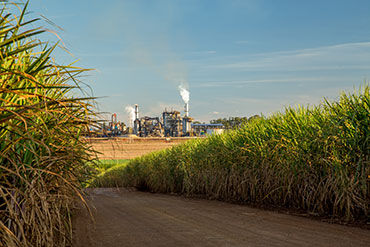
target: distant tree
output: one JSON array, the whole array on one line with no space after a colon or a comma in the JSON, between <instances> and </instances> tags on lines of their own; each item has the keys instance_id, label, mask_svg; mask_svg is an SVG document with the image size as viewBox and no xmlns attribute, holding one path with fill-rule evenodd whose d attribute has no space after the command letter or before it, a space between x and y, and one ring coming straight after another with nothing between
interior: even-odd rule
<instances>
[{"instance_id":1,"label":"distant tree","mask_svg":"<svg viewBox=\"0 0 370 247\"><path fill-rule=\"evenodd\" d=\"M223 124L226 129L233 129L238 128L244 124L248 123L250 121L260 117L259 115L255 115L249 118L247 117L237 117L221 118L210 120L210 123L213 124Z\"/></svg>"},{"instance_id":2,"label":"distant tree","mask_svg":"<svg viewBox=\"0 0 370 247\"><path fill-rule=\"evenodd\" d=\"M251 117L247 120L249 121L260 118L262 117L258 115L255 115Z\"/></svg>"}]
</instances>

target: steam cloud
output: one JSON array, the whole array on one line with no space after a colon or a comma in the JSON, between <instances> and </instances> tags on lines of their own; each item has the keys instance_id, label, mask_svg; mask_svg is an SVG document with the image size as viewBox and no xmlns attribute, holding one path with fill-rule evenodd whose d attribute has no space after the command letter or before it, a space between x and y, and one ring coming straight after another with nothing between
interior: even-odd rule
<instances>
[{"instance_id":1,"label":"steam cloud","mask_svg":"<svg viewBox=\"0 0 370 247\"><path fill-rule=\"evenodd\" d=\"M190 92L182 85L181 84L178 88L180 92L180 94L184 102L185 103L189 103Z\"/></svg>"},{"instance_id":2,"label":"steam cloud","mask_svg":"<svg viewBox=\"0 0 370 247\"><path fill-rule=\"evenodd\" d=\"M135 111L134 107L133 107L129 105L125 107L125 111L129 114L129 119L130 127L134 126L133 125L133 123L135 119Z\"/></svg>"}]
</instances>

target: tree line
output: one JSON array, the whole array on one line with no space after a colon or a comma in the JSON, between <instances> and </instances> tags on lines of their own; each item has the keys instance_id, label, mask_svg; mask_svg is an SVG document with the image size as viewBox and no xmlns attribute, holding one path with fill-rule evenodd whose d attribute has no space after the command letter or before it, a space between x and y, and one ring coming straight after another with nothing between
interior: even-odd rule
<instances>
[{"instance_id":1,"label":"tree line","mask_svg":"<svg viewBox=\"0 0 370 247\"><path fill-rule=\"evenodd\" d=\"M250 117L237 117L221 118L210 120L211 125L212 124L223 124L226 129L233 129L237 128L246 123L252 120L260 117L259 115L255 115Z\"/></svg>"}]
</instances>

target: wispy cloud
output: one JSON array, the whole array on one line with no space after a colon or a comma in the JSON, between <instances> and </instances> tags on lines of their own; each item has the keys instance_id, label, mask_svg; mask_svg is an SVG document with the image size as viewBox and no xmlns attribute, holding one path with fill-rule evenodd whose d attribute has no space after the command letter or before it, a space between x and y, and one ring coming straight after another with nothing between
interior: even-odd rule
<instances>
[{"instance_id":1,"label":"wispy cloud","mask_svg":"<svg viewBox=\"0 0 370 247\"><path fill-rule=\"evenodd\" d=\"M228 63L217 63L210 65L205 65L205 67L216 69L231 69L247 71L297 71L330 70L363 70L370 69L370 42L362 42L358 43L350 43L296 50L256 54L245 56L245 59L239 57L237 62L232 61L232 57Z\"/></svg>"},{"instance_id":2,"label":"wispy cloud","mask_svg":"<svg viewBox=\"0 0 370 247\"><path fill-rule=\"evenodd\" d=\"M349 92L353 92L353 87L351 86L333 85L326 88L313 88L309 90L304 90L297 92L287 92L284 94L264 95L244 96L246 97L233 95L233 96L214 97L211 101L213 103L201 102L195 102L198 110L203 108L214 109L213 111L205 111L200 114L199 113L195 116L197 120L204 121L221 117L240 116L252 116L256 114L261 114L268 116L277 112L283 112L286 107L291 107L295 108L299 105L304 106L310 106L317 105L323 102L324 98L328 99L329 101L338 100L341 91ZM218 112L218 115L213 113Z\"/></svg>"},{"instance_id":3,"label":"wispy cloud","mask_svg":"<svg viewBox=\"0 0 370 247\"><path fill-rule=\"evenodd\" d=\"M241 80L221 81L217 81L201 82L192 85L192 88L206 88L227 87L238 87L250 84L273 83L289 83L312 82L325 82L325 83L338 81L339 79L341 80L345 79L342 77L286 77L282 78L268 78L264 79L246 80ZM349 76L348 79L352 79Z\"/></svg>"},{"instance_id":4,"label":"wispy cloud","mask_svg":"<svg viewBox=\"0 0 370 247\"><path fill-rule=\"evenodd\" d=\"M304 106L310 106L317 105L323 102L324 98L323 95L330 100L336 100L339 94L343 90L348 91L352 91L347 88L347 90L341 88L329 88L331 89L322 90L318 93L306 92L308 93L302 92L297 94L293 94L279 95L275 97L269 98L234 97L222 98L221 100L223 104L228 105L230 109L243 109L237 112L230 112L229 115L238 114L236 113L240 112L240 114L245 116L263 113L264 115L268 116L272 114L280 111L281 113L287 107L291 107L295 108L299 105Z\"/></svg>"}]
</instances>

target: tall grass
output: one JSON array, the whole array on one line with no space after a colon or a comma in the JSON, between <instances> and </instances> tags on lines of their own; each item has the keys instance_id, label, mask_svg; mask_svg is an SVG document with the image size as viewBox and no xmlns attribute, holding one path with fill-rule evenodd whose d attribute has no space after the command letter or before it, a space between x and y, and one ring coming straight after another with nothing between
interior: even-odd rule
<instances>
[{"instance_id":1,"label":"tall grass","mask_svg":"<svg viewBox=\"0 0 370 247\"><path fill-rule=\"evenodd\" d=\"M369 86L365 86L359 92L351 94L342 94L338 102L331 103L327 101L317 107L309 108L301 107L297 109L287 108L284 113L277 113L271 117L256 119L236 130L220 135L215 135L203 140L197 139L164 151L149 154L133 160L114 177L114 182L108 176L99 180L100 186L105 186L104 182L121 186L134 186L160 192L173 192L194 195L205 195L222 200L245 202L288 207L303 210L315 214L330 216L348 220L363 218L370 220L370 101Z\"/></svg>"},{"instance_id":2,"label":"tall grass","mask_svg":"<svg viewBox=\"0 0 370 247\"><path fill-rule=\"evenodd\" d=\"M121 187L122 183L121 182L121 175L127 164L128 164L129 160L105 160L99 164L98 162L99 167L96 169L98 173L96 177L95 175L90 182L89 187Z\"/></svg>"},{"instance_id":3,"label":"tall grass","mask_svg":"<svg viewBox=\"0 0 370 247\"><path fill-rule=\"evenodd\" d=\"M113 167L117 166L118 165L122 165L130 161L126 159L110 159L104 160L100 159L93 162L92 167L95 168L96 172L98 173L102 173L108 170Z\"/></svg>"},{"instance_id":4,"label":"tall grass","mask_svg":"<svg viewBox=\"0 0 370 247\"><path fill-rule=\"evenodd\" d=\"M80 186L89 174L89 168L86 164L91 159L89 155L92 151L86 142L81 141L81 134L87 129L92 112L88 103L91 98L78 98L73 96L76 88L80 90L78 78L84 69L71 66L60 66L53 61L52 54L57 45L51 46L36 39L45 29L33 27L39 19L24 20L27 4L18 16L10 13L7 5L3 3L0 12L0 168L0 246L65 246L71 243L71 228L70 207L73 200L77 195L81 197Z\"/></svg>"}]
</instances>

